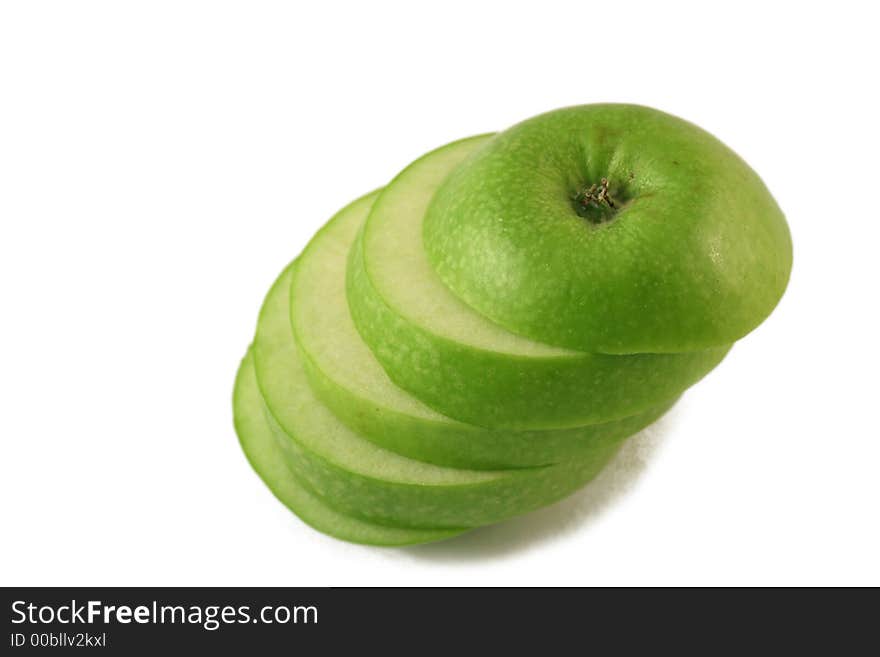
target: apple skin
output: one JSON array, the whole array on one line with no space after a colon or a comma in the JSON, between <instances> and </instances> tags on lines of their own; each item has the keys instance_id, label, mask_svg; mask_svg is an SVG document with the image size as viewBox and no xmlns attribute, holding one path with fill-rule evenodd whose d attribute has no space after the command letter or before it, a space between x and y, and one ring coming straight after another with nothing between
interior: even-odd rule
<instances>
[{"instance_id":1,"label":"apple skin","mask_svg":"<svg viewBox=\"0 0 880 657\"><path fill-rule=\"evenodd\" d=\"M351 317L346 296L346 257L378 194L373 193L353 202L331 219L315 236L298 259L290 286L290 320L307 376L315 395L353 431L382 447L417 460L451 467L475 469L505 469L547 465L589 455L597 441L619 441L635 433L654 421L673 404L669 402L623 419L567 429L540 431L491 430L456 421L432 410L394 384L359 335Z\"/></svg>"},{"instance_id":2,"label":"apple skin","mask_svg":"<svg viewBox=\"0 0 880 657\"><path fill-rule=\"evenodd\" d=\"M488 428L522 430L540 430L569 428L624 418L670 402L720 363L730 346L677 354L605 355L553 348L513 336L471 309L454 296L431 269L422 244L422 219L434 192L451 171L491 141L479 136L439 148L410 165L381 192L351 253L347 272L349 307L358 330L393 382L438 412L467 423ZM475 336L491 336L477 344Z\"/></svg>"},{"instance_id":3,"label":"apple skin","mask_svg":"<svg viewBox=\"0 0 880 657\"><path fill-rule=\"evenodd\" d=\"M682 352L728 345L751 331L769 315L786 289L792 262L791 238L784 216L760 178L740 157L710 134L681 119L647 107L617 104L599 104L566 108L537 116L498 134L452 173L435 194L424 223L424 244L430 260L441 279L466 303L510 331L553 345L600 353ZM584 218L574 197L605 177L618 208L609 221L598 223Z\"/></svg>"},{"instance_id":4,"label":"apple skin","mask_svg":"<svg viewBox=\"0 0 880 657\"><path fill-rule=\"evenodd\" d=\"M329 506L297 479L287 465L286 457L266 420L264 403L258 389L252 355L250 349L242 362L236 377L233 398L234 423L241 447L253 469L277 498L304 522L319 531L339 539L355 543L379 546L403 546L447 539L461 532L450 530L408 529L370 523L338 512Z\"/></svg>"},{"instance_id":5,"label":"apple skin","mask_svg":"<svg viewBox=\"0 0 880 657\"><path fill-rule=\"evenodd\" d=\"M557 465L528 469L485 471L445 468L413 460L381 448L350 430L317 399L308 382L289 322L289 289L294 264L284 271L269 291L260 314L253 349L257 383L266 406L268 422L296 478L335 511L373 523L407 528L460 530L489 524L544 506L565 497L593 478L616 452L621 442L596 442L589 454Z\"/></svg>"}]
</instances>

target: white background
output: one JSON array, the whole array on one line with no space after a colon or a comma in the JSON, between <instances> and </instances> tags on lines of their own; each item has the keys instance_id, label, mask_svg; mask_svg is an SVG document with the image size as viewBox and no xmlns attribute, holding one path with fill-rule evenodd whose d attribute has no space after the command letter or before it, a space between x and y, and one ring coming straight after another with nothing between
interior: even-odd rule
<instances>
[{"instance_id":1,"label":"white background","mask_svg":"<svg viewBox=\"0 0 880 657\"><path fill-rule=\"evenodd\" d=\"M0 407L2 414L0 584L126 585L880 584L880 432L878 428L878 185L877 19L867 3L735 3L609 2L468 3L163 2L4 2L0 8ZM555 507L442 544L409 549L377 549L344 544L308 529L273 498L244 461L233 432L230 400L233 375L251 336L261 298L276 275L335 209L383 183L417 155L458 137L499 129L559 105L623 100L651 105L695 121L737 150L764 178L788 216L795 243L794 271L787 294L775 313L665 419L635 440L597 483Z\"/></svg>"}]
</instances>

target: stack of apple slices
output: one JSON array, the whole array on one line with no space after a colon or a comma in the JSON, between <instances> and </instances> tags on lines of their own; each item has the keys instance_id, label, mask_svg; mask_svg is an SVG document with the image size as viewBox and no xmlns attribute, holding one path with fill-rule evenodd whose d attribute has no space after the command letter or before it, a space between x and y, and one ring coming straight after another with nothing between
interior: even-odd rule
<instances>
[{"instance_id":1,"label":"stack of apple slices","mask_svg":"<svg viewBox=\"0 0 880 657\"><path fill-rule=\"evenodd\" d=\"M334 216L275 282L262 305L254 341L239 369L234 392L235 425L246 456L272 492L304 521L323 532L348 541L380 545L400 545L438 540L547 505L577 490L597 474L627 438L660 417L686 389L718 364L736 339L762 321L784 291L791 255L784 219L755 174L712 137L685 122L645 107L598 105L562 110L530 120L503 133L461 140L429 153L403 170L387 187L355 201ZM666 190L675 205L682 185L698 192L711 182L715 205L701 198L668 226L668 239L707 253L687 253L685 267L669 262L642 263L635 274L628 254L615 254L615 239L632 249L639 236L620 229L669 212L653 195ZM580 276L566 277L586 248L603 250L600 262L584 260L583 270L626 265L628 277L595 276L605 295L627 297L617 304L603 301L595 290L578 291ZM663 180L661 157L671 142L677 158L701 157L684 182ZM742 200L745 205L719 222L745 221L734 239L697 213L723 213ZM750 298L755 280L775 283L770 305ZM596 313L617 322L625 343L607 337L617 335ZM644 308L651 316L620 319L626 308ZM636 129L639 117L660 133ZM656 250L667 258L674 247L658 243ZM671 320L692 305L694 314ZM539 314L531 317L520 298Z\"/></svg>"}]
</instances>

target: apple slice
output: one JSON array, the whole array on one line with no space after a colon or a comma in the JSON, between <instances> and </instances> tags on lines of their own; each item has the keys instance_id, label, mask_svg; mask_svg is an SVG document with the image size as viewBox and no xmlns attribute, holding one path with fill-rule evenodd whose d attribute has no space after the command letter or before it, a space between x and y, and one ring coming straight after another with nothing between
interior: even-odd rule
<instances>
[{"instance_id":1,"label":"apple slice","mask_svg":"<svg viewBox=\"0 0 880 657\"><path fill-rule=\"evenodd\" d=\"M571 493L593 477L618 449L619 443L595 443L589 453L567 463L534 469L479 471L441 467L410 459L380 447L353 432L319 401L310 387L292 332L289 319L289 292L293 265L279 277L267 296L260 314L254 345L255 366L259 388L273 419L270 423L293 471L299 479L337 511L376 523L403 527L441 529L458 529L488 524L546 505Z\"/></svg>"},{"instance_id":2,"label":"apple slice","mask_svg":"<svg viewBox=\"0 0 880 657\"><path fill-rule=\"evenodd\" d=\"M430 153L409 166L380 194L350 255L348 270L348 300L357 329L393 381L432 408L457 420L484 427L523 430L568 428L624 418L672 400L712 369L727 353L729 346L682 354L643 354L619 356L592 354L550 346L513 334L474 311L448 289L431 267L422 244L422 223L431 197L450 172L491 139L484 136L455 142Z\"/></svg>"},{"instance_id":3,"label":"apple slice","mask_svg":"<svg viewBox=\"0 0 880 657\"><path fill-rule=\"evenodd\" d=\"M792 264L792 241L782 212L758 175L726 145L693 124L651 108L615 103L564 108L535 117L502 132L440 185L424 224L424 243L435 270L455 294L486 316L515 332L549 344L603 353L680 352L727 345L744 336L768 316L785 291Z\"/></svg>"},{"instance_id":4,"label":"apple slice","mask_svg":"<svg viewBox=\"0 0 880 657\"><path fill-rule=\"evenodd\" d=\"M346 257L377 195L376 191L352 203L336 215L312 240L298 260L291 286L291 322L309 380L316 395L346 424L357 433L383 447L418 460L446 466L480 469L499 469L552 464L591 453L594 441L612 441L624 439L657 419L672 403L667 403L623 420L580 427L547 431L494 431L455 421L433 410L395 385L362 340L351 317L346 297Z\"/></svg>"},{"instance_id":5,"label":"apple slice","mask_svg":"<svg viewBox=\"0 0 880 657\"><path fill-rule=\"evenodd\" d=\"M286 464L285 456L267 422L264 405L257 386L251 351L243 359L236 378L233 401L235 426L242 449L254 470L276 497L302 520L317 530L340 539L356 543L385 546L397 546L442 540L460 533L453 530L442 530L398 528L370 523L335 511L298 481Z\"/></svg>"}]
</instances>

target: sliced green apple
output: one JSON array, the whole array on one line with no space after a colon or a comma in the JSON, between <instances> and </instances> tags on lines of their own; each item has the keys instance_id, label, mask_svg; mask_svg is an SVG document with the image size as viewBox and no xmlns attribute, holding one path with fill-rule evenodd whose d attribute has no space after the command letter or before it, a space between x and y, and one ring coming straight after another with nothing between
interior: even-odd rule
<instances>
[{"instance_id":1,"label":"sliced green apple","mask_svg":"<svg viewBox=\"0 0 880 657\"><path fill-rule=\"evenodd\" d=\"M489 524L542 506L568 495L593 477L616 451L620 443L595 442L591 451L567 463L539 468L495 471L464 470L437 466L411 459L382 448L352 431L321 403L310 387L292 332L289 319L289 293L292 271L289 267L272 286L261 311L254 346L255 366L259 388L274 421L270 423L295 475L330 506L340 512L376 523L402 527L438 529L458 529Z\"/></svg>"},{"instance_id":2,"label":"sliced green apple","mask_svg":"<svg viewBox=\"0 0 880 657\"><path fill-rule=\"evenodd\" d=\"M250 350L242 362L236 377L233 402L235 428L243 451L255 471L277 498L307 524L324 533L349 542L386 546L399 546L441 540L455 535L460 532L449 530L413 529L393 527L367 522L334 510L297 480L287 464L287 457L280 446L267 421L264 404L257 385L252 356Z\"/></svg>"},{"instance_id":3,"label":"sliced green apple","mask_svg":"<svg viewBox=\"0 0 880 657\"><path fill-rule=\"evenodd\" d=\"M335 216L313 239L298 260L291 286L291 321L307 374L317 396L354 431L385 448L415 459L448 466L481 469L498 469L552 464L591 453L594 442L620 440L636 432L659 417L672 403L667 403L634 416L611 422L551 431L493 431L456 421L433 410L394 384L359 335L351 317L346 297L346 273L347 255L377 195L373 193L352 203Z\"/></svg>"},{"instance_id":4,"label":"sliced green apple","mask_svg":"<svg viewBox=\"0 0 880 657\"><path fill-rule=\"evenodd\" d=\"M617 356L587 353L546 345L512 333L472 310L446 287L429 264L422 242L422 223L431 198L446 176L491 138L484 136L459 141L436 150L410 165L378 196L350 256L347 273L348 300L357 329L393 382L432 408L452 418L478 426L520 430L569 428L628 417L668 402L711 370L727 354L728 346L684 354L644 354Z\"/></svg>"},{"instance_id":5,"label":"sliced green apple","mask_svg":"<svg viewBox=\"0 0 880 657\"><path fill-rule=\"evenodd\" d=\"M496 136L443 182L433 199L424 226L424 244L436 273L458 296L485 316L517 333L550 344L602 353L675 352L721 347L742 337L769 316L785 290L792 263L791 237L784 216L760 178L741 158L712 135L681 119L650 108L631 105L599 104L560 109L528 120Z\"/></svg>"}]
</instances>

